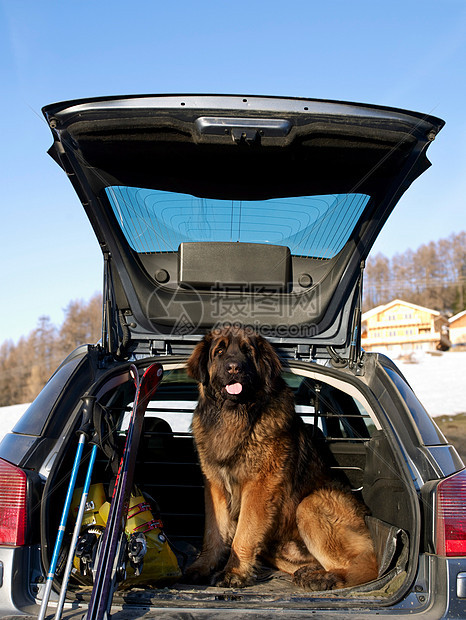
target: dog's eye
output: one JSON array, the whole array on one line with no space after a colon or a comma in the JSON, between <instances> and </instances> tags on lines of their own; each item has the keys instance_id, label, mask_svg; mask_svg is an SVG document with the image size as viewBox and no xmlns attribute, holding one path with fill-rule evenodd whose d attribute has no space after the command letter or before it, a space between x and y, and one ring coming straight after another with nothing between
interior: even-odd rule
<instances>
[{"instance_id":1,"label":"dog's eye","mask_svg":"<svg viewBox=\"0 0 466 620\"><path fill-rule=\"evenodd\" d=\"M241 352L246 355L250 353L251 349L247 344L243 344L240 348Z\"/></svg>"},{"instance_id":2,"label":"dog's eye","mask_svg":"<svg viewBox=\"0 0 466 620\"><path fill-rule=\"evenodd\" d=\"M224 352L225 351L221 348L220 348L215 351L215 356L221 356Z\"/></svg>"}]
</instances>

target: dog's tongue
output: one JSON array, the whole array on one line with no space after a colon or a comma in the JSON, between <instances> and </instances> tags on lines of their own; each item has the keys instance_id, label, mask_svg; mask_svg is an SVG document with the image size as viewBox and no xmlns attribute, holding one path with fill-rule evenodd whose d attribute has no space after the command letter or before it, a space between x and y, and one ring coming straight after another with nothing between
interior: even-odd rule
<instances>
[{"instance_id":1,"label":"dog's tongue","mask_svg":"<svg viewBox=\"0 0 466 620\"><path fill-rule=\"evenodd\" d=\"M241 393L242 389L242 387L241 383L232 383L234 384L229 384L225 386L226 391L230 394L232 395L236 395Z\"/></svg>"}]
</instances>

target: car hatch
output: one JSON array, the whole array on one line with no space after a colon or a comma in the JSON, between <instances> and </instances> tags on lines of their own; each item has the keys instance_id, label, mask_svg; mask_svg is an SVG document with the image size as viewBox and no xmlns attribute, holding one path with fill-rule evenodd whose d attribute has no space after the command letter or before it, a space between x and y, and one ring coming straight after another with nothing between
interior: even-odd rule
<instances>
[{"instance_id":1,"label":"car hatch","mask_svg":"<svg viewBox=\"0 0 466 620\"><path fill-rule=\"evenodd\" d=\"M78 100L48 105L43 110L55 140L49 152L65 170L82 201L106 258L107 284L112 283L112 299L133 339L155 338L165 342L194 339L217 323L235 321L261 328L264 335L278 342L347 350L358 331L360 294L364 262L377 236L402 193L430 165L425 151L443 125L440 119L408 111L368 105L293 98L205 95L155 95Z\"/></svg>"}]
</instances>

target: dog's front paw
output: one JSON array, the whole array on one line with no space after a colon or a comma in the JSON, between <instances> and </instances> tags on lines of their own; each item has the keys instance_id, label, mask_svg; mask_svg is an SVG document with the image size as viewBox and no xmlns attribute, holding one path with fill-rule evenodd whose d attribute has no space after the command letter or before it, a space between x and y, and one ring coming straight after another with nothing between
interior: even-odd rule
<instances>
[{"instance_id":1,"label":"dog's front paw","mask_svg":"<svg viewBox=\"0 0 466 620\"><path fill-rule=\"evenodd\" d=\"M316 570L315 566L309 565L311 566L304 566L293 573L293 582L297 585L307 590L314 591L323 591L343 587L344 584L341 577L334 573L321 569Z\"/></svg>"},{"instance_id":2,"label":"dog's front paw","mask_svg":"<svg viewBox=\"0 0 466 620\"><path fill-rule=\"evenodd\" d=\"M195 585L209 585L211 581L211 576L214 571L214 569L207 564L196 561L187 569L183 575L179 580L180 583Z\"/></svg>"},{"instance_id":3,"label":"dog's front paw","mask_svg":"<svg viewBox=\"0 0 466 620\"><path fill-rule=\"evenodd\" d=\"M217 574L214 579L215 585L222 588L242 588L252 584L254 580L253 575L247 574L242 574L231 571L226 570Z\"/></svg>"}]
</instances>

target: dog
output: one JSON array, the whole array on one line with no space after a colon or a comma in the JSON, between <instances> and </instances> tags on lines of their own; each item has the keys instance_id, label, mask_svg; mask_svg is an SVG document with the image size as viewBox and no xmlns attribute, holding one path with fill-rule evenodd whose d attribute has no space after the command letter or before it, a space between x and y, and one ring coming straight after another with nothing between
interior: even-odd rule
<instances>
[{"instance_id":1,"label":"dog","mask_svg":"<svg viewBox=\"0 0 466 620\"><path fill-rule=\"evenodd\" d=\"M311 591L321 591L357 585L377 578L378 568L373 543L364 519L366 510L347 489L330 477L301 418L295 411L293 393L281 376L282 367L276 352L270 343L252 330L232 326L211 331L197 344L187 363L188 374L199 382L199 401L192 420L192 429L205 483L205 528L202 552L185 573L184 582L239 588L253 584L259 559L291 575L295 584Z\"/></svg>"}]
</instances>

